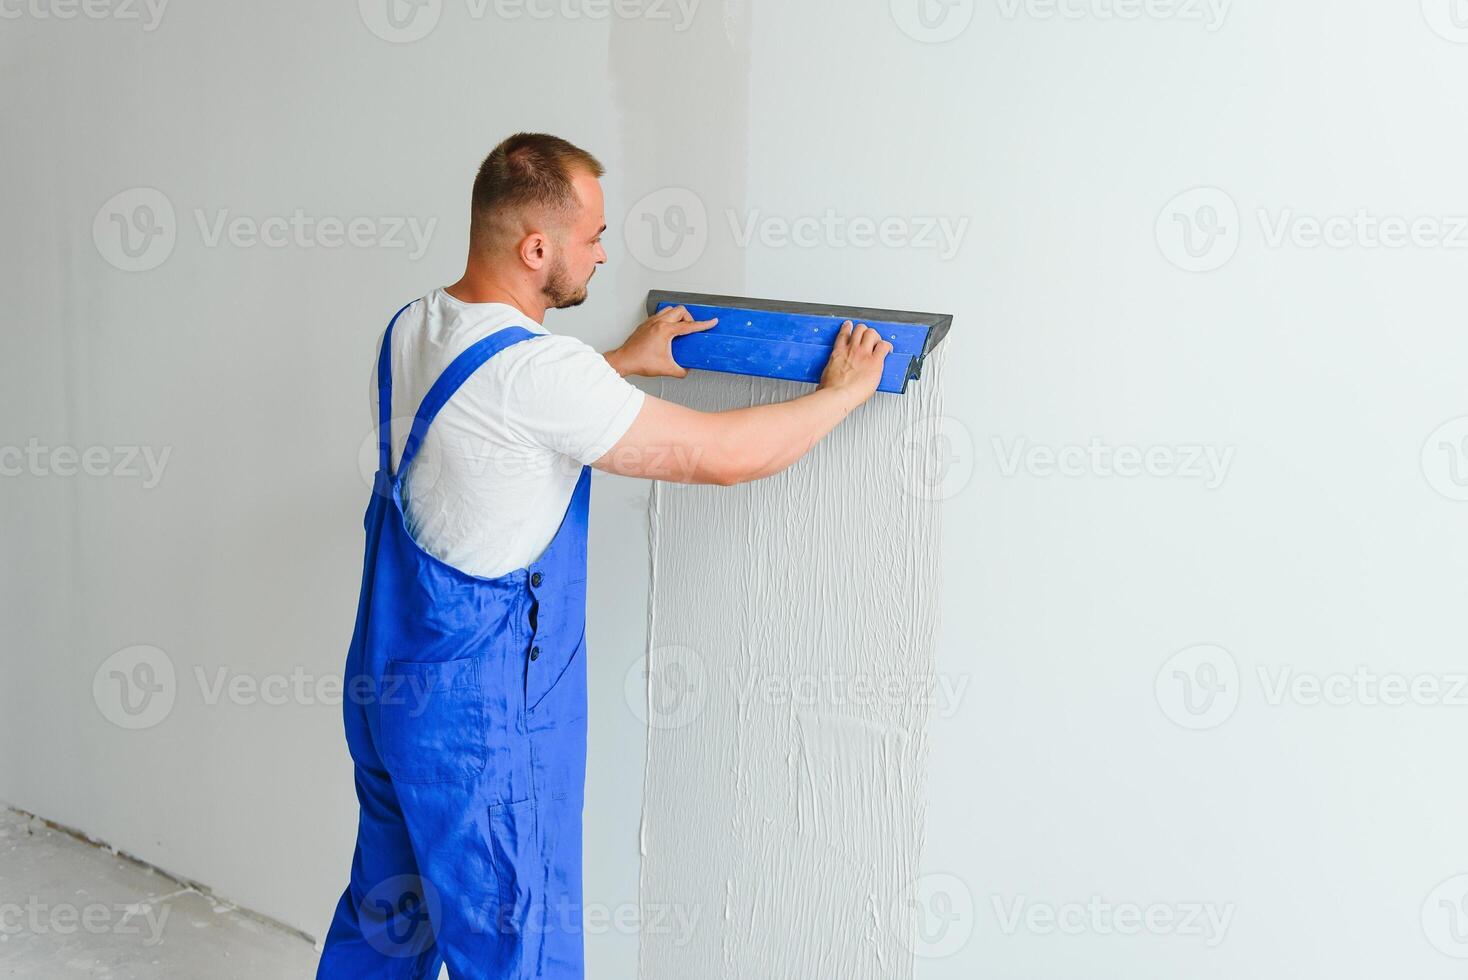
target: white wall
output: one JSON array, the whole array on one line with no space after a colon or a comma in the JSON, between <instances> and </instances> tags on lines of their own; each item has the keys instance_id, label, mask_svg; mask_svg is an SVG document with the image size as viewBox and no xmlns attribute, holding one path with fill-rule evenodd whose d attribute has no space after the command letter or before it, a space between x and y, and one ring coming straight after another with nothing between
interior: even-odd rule
<instances>
[{"instance_id":1,"label":"white wall","mask_svg":"<svg viewBox=\"0 0 1468 980\"><path fill-rule=\"evenodd\" d=\"M1462 968L1429 941L1453 949L1442 899L1460 900L1468 855L1458 824L1468 796L1456 774L1465 725L1462 705L1367 706L1373 685L1346 705L1270 704L1261 678L1371 671L1451 680L1463 672L1459 627L1466 535L1447 461L1433 430L1468 413L1461 377L1463 236L1456 248L1270 247L1255 212L1439 219L1468 214L1462 171L1468 50L1434 33L1416 3L1234 3L1221 29L1166 20L1037 19L1000 0L975 6L971 26L944 45L916 42L879 11L819 2L761 10L753 63L750 206L775 215L947 216L971 225L952 261L919 249L752 248L746 274L757 293L952 310L946 402L956 446L946 508L940 673L969 684L948 718L933 720L925 883L929 930L917 977L1449 976ZM1211 447L1234 455L1221 487L1193 478L1034 475L1024 464L1005 475L1013 447L1085 447L1094 436L1108 446ZM1185 273L1168 261L1153 227L1174 195L1201 184L1222 187L1239 207L1236 257L1211 273ZM1045 914L1095 897L1181 916L1208 905L1233 916L1220 944L1164 926L1140 935L1105 934L1086 909L1076 936L1046 927ZM1169 657L1197 644L1221 644L1241 673L1207 714L1188 714ZM1186 731L1167 715L1216 728Z\"/></svg>"},{"instance_id":2,"label":"white wall","mask_svg":"<svg viewBox=\"0 0 1468 980\"><path fill-rule=\"evenodd\" d=\"M359 471L359 448L369 436L374 342L396 307L462 271L470 183L480 158L515 129L554 131L594 151L608 167L609 215L642 193L625 160L643 150L626 140L609 86L611 26L604 20L475 18L463 0L449 0L434 32L416 43L392 44L371 33L353 4L169 5L155 31L131 21L22 17L4 24L5 167L3 445L143 447L168 458L156 487L130 477L24 475L3 480L5 683L0 686L0 799L78 828L319 937L348 871L356 813L339 709L308 693L279 706L225 696L210 704L195 677L339 677L355 609L368 487ZM642 727L622 696L624 676L642 654L646 628L646 486L598 478L594 493L591 622L595 643L588 852L588 900L613 911L636 907ZM394 216L435 224L427 249L209 244L196 218L291 216L298 207L313 219L369 217L380 235ZM116 728L93 701L93 676L111 655L141 644L161 649L177 672L171 711L141 731ZM93 219L115 193L156 187L173 206L176 244L151 271L120 271L93 245ZM550 326L608 348L638 321L647 283L626 259L597 275L593 304L555 316ZM635 970L636 935L611 931L588 938L594 964L616 975ZM648 20L634 38L644 56L674 39L673 25Z\"/></svg>"},{"instance_id":3,"label":"white wall","mask_svg":"<svg viewBox=\"0 0 1468 980\"><path fill-rule=\"evenodd\" d=\"M1357 669L1450 681L1461 668L1457 596L1468 562L1446 422L1464 417L1461 247L1368 247L1352 229L1344 248L1269 241L1281 216L1436 219L1468 214L1461 178L1468 57L1441 3L1230 3L1220 25L1156 15L1104 20L1099 0L1047 19L1039 2L958 3L927 31L907 4L704 4L688 32L654 20L475 18L462 0L444 0L438 28L418 43L392 44L369 33L352 5L169 5L155 31L133 20L16 18L0 34L5 95L3 444L170 449L163 480L29 474L3 479L5 683L0 689L0 798L81 828L316 934L345 871L354 810L335 707L206 704L192 671L325 676L339 670L355 598L372 339L395 304L457 275L472 166L497 138L518 127L560 132L604 157L612 235L688 202L681 186L708 215L689 251L658 258L634 235L598 279L593 302L551 324L605 346L636 319L638 296L651 284L954 312L949 348L940 673L964 694L934 709L923 897L934 928L918 946L918 977L1251 975L1446 976L1457 966L1440 884L1468 870L1458 766L1461 706L1269 702L1282 670L1322 678ZM588 814L589 900L613 910L636 902L643 729L624 691L646 639L646 492L635 484L598 480L593 521L593 741ZM207 246L194 217L291 215L438 218L428 251ZM172 712L152 729L121 731L94 704L93 674L116 651L142 644L165 650L180 678ZM94 217L114 193L156 187L175 208L177 245L157 269L127 274L107 262L91 238ZM1105 447L1161 447L1168 466L1198 446L1228 457L1220 486L1193 476L1045 475L1043 454L1095 440ZM1185 916L1193 905L1231 916L1221 942L1168 929L1118 936L1085 910L1077 936L1047 930L1043 916L1096 898ZM959 247L847 246L835 230L786 246L767 218L825 217L895 219L894 234L946 218ZM1187 273L1175 212L1222 206L1221 268ZM629 976L637 937L610 928L588 940L597 975ZM1189 715L1174 671L1194 677L1203 656L1225 672L1213 713ZM1227 194L1170 201L1198 185Z\"/></svg>"}]
</instances>

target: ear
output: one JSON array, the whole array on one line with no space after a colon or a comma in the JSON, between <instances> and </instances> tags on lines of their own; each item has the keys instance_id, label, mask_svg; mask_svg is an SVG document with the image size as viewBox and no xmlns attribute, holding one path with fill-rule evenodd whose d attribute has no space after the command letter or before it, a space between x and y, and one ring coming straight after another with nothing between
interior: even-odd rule
<instances>
[{"instance_id":1,"label":"ear","mask_svg":"<svg viewBox=\"0 0 1468 980\"><path fill-rule=\"evenodd\" d=\"M543 267L549 256L550 243L548 238L541 232L531 232L520 241L519 254L522 260L528 268L538 271Z\"/></svg>"}]
</instances>

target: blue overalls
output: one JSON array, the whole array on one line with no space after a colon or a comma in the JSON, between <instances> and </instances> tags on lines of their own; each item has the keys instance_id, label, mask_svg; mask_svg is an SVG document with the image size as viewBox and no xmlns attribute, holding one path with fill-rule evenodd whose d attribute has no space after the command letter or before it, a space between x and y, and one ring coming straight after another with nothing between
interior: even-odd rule
<instances>
[{"instance_id":1,"label":"blue overalls","mask_svg":"<svg viewBox=\"0 0 1468 980\"><path fill-rule=\"evenodd\" d=\"M581 846L586 748L585 597L589 469L583 468L558 531L542 556L531 565L491 579L469 575L431 556L412 539L405 521L401 483L437 413L473 372L499 351L537 336L521 327L507 327L469 346L436 380L418 410L398 468L391 473L391 335L402 309L386 330L378 365L380 463L365 520L366 550L357 619L345 669L344 716L361 813L349 885L336 910L319 966L318 978L436 978L442 962L457 979L580 980L583 976Z\"/></svg>"}]
</instances>

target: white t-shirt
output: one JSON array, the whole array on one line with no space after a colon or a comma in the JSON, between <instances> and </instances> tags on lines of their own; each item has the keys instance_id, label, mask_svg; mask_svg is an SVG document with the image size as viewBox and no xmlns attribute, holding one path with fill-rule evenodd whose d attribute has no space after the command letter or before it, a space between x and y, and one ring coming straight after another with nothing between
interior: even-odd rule
<instances>
[{"instance_id":1,"label":"white t-shirt","mask_svg":"<svg viewBox=\"0 0 1468 980\"><path fill-rule=\"evenodd\" d=\"M471 375L438 414L404 480L404 503L409 529L421 547L443 561L477 576L495 577L532 563L542 554L559 527L583 465L604 456L627 431L643 405L644 393L620 377L597 351L576 338L553 335L517 309L501 303L466 304L438 289L404 310L393 329L391 369L393 382L392 459L396 471L415 413L428 390L452 360L472 344L505 327L517 325L540 335L503 349Z\"/></svg>"}]
</instances>

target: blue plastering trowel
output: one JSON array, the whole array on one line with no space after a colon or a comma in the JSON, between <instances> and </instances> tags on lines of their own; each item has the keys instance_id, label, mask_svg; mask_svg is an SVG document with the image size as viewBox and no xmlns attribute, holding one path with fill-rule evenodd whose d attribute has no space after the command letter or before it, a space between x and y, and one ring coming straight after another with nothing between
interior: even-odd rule
<instances>
[{"instance_id":1,"label":"blue plastering trowel","mask_svg":"<svg viewBox=\"0 0 1468 980\"><path fill-rule=\"evenodd\" d=\"M672 344L673 358L683 368L814 383L819 381L843 321L849 320L872 327L894 346L886 359L878 392L905 393L909 381L919 379L924 359L946 335L952 323L952 315L840 306L655 290L648 294L647 311L649 316L667 307L683 305L696 320L719 319L718 325L708 330L676 338Z\"/></svg>"}]
</instances>

